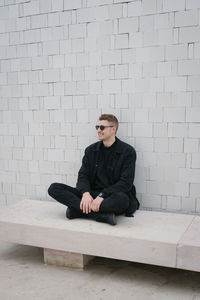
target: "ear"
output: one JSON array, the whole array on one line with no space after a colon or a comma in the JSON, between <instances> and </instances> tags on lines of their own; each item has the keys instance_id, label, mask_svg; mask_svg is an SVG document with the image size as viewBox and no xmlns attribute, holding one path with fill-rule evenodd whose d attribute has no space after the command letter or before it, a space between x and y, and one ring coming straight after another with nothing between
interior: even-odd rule
<instances>
[{"instance_id":1,"label":"ear","mask_svg":"<svg viewBox=\"0 0 200 300\"><path fill-rule=\"evenodd\" d=\"M117 130L116 126L114 126L112 127L114 134L116 134Z\"/></svg>"}]
</instances>

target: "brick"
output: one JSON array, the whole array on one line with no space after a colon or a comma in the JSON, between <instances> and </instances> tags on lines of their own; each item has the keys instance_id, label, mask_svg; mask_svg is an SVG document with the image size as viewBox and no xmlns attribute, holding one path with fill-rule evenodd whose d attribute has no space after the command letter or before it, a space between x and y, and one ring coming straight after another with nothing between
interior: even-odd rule
<instances>
[{"instance_id":1,"label":"brick","mask_svg":"<svg viewBox=\"0 0 200 300\"><path fill-rule=\"evenodd\" d=\"M141 16L140 19L140 31L150 31L154 30L154 15L150 15L148 16Z\"/></svg>"},{"instance_id":2,"label":"brick","mask_svg":"<svg viewBox=\"0 0 200 300\"><path fill-rule=\"evenodd\" d=\"M29 43L40 42L41 38L40 33L40 29L31 29L33 30L28 30L24 31L24 43Z\"/></svg>"},{"instance_id":3,"label":"brick","mask_svg":"<svg viewBox=\"0 0 200 300\"><path fill-rule=\"evenodd\" d=\"M170 46L166 46L166 59L169 60L177 60L186 59L187 57L187 50L188 50L186 45L168 45Z\"/></svg>"},{"instance_id":4,"label":"brick","mask_svg":"<svg viewBox=\"0 0 200 300\"><path fill-rule=\"evenodd\" d=\"M33 96L47 96L48 94L48 84L42 83L38 84L34 84L32 85L33 89Z\"/></svg>"},{"instance_id":5,"label":"brick","mask_svg":"<svg viewBox=\"0 0 200 300\"><path fill-rule=\"evenodd\" d=\"M159 139L155 139L154 146L155 152L168 152L168 143L169 145L168 140L167 138L157 138Z\"/></svg>"},{"instance_id":6,"label":"brick","mask_svg":"<svg viewBox=\"0 0 200 300\"><path fill-rule=\"evenodd\" d=\"M24 3L23 7L24 15L25 16L33 15L38 14L39 14L39 1L31 1L33 2Z\"/></svg>"},{"instance_id":7,"label":"brick","mask_svg":"<svg viewBox=\"0 0 200 300\"><path fill-rule=\"evenodd\" d=\"M200 60L185 60L183 61L179 61L178 64L178 74L183 75L195 75L199 74L199 71L198 71L200 67Z\"/></svg>"},{"instance_id":8,"label":"brick","mask_svg":"<svg viewBox=\"0 0 200 300\"><path fill-rule=\"evenodd\" d=\"M186 152L193 153L198 152L198 139L193 139L189 138L191 139L184 139L184 152L188 153Z\"/></svg>"},{"instance_id":9,"label":"brick","mask_svg":"<svg viewBox=\"0 0 200 300\"><path fill-rule=\"evenodd\" d=\"M59 81L59 70L53 69L47 69L49 70L44 70L43 73L43 82L54 82Z\"/></svg>"},{"instance_id":10,"label":"brick","mask_svg":"<svg viewBox=\"0 0 200 300\"><path fill-rule=\"evenodd\" d=\"M171 138L173 139L169 139L169 152L175 153L176 152L183 152L183 139L179 138Z\"/></svg>"},{"instance_id":11,"label":"brick","mask_svg":"<svg viewBox=\"0 0 200 300\"><path fill-rule=\"evenodd\" d=\"M115 106L117 108L128 108L128 96L126 95L116 95Z\"/></svg>"},{"instance_id":12,"label":"brick","mask_svg":"<svg viewBox=\"0 0 200 300\"><path fill-rule=\"evenodd\" d=\"M70 52L74 53L83 52L84 50L84 40L81 38L77 39L73 39L72 42L72 48L71 46L72 51Z\"/></svg>"},{"instance_id":13,"label":"brick","mask_svg":"<svg viewBox=\"0 0 200 300\"><path fill-rule=\"evenodd\" d=\"M193 92L192 95L192 101L191 99L192 103L192 106L197 107L199 107L200 105L199 99L200 93L200 92L196 91L198 92Z\"/></svg>"},{"instance_id":14,"label":"brick","mask_svg":"<svg viewBox=\"0 0 200 300\"><path fill-rule=\"evenodd\" d=\"M196 169L191 169L184 168L180 169L179 173L180 179L180 181L185 182L195 183L199 183L200 174L200 170Z\"/></svg>"},{"instance_id":15,"label":"brick","mask_svg":"<svg viewBox=\"0 0 200 300\"><path fill-rule=\"evenodd\" d=\"M169 14L167 13L163 14L159 14L155 15L155 29L165 29L169 28Z\"/></svg>"},{"instance_id":16,"label":"brick","mask_svg":"<svg viewBox=\"0 0 200 300\"><path fill-rule=\"evenodd\" d=\"M60 13L58 12L52 12L54 13L49 13L48 16L48 26L59 26L60 24ZM53 0L52 5L55 3L57 3L57 0L56 2L54 1Z\"/></svg>"},{"instance_id":17,"label":"brick","mask_svg":"<svg viewBox=\"0 0 200 300\"><path fill-rule=\"evenodd\" d=\"M46 56L42 56L40 57L33 57L32 60L32 68L33 70L42 69L48 69L48 57Z\"/></svg>"},{"instance_id":18,"label":"brick","mask_svg":"<svg viewBox=\"0 0 200 300\"><path fill-rule=\"evenodd\" d=\"M164 13L166 10L167 12L176 11L185 10L185 0L175 0L177 1L171 0L163 0L163 9Z\"/></svg>"},{"instance_id":19,"label":"brick","mask_svg":"<svg viewBox=\"0 0 200 300\"><path fill-rule=\"evenodd\" d=\"M128 65L127 65L121 64L123 65L115 65L115 77L116 79L123 78L128 78Z\"/></svg>"},{"instance_id":20,"label":"brick","mask_svg":"<svg viewBox=\"0 0 200 300\"><path fill-rule=\"evenodd\" d=\"M65 67L69 67L74 66L77 64L76 61L76 55L74 54L68 54L66 55L65 56ZM62 73L62 70L61 71Z\"/></svg>"},{"instance_id":21,"label":"brick","mask_svg":"<svg viewBox=\"0 0 200 300\"><path fill-rule=\"evenodd\" d=\"M155 180L157 181L164 180L164 169L162 168L154 167L150 167L150 180Z\"/></svg>"},{"instance_id":22,"label":"brick","mask_svg":"<svg viewBox=\"0 0 200 300\"><path fill-rule=\"evenodd\" d=\"M137 17L129 18L120 19L119 22L119 33L124 33L137 32L138 30L138 21Z\"/></svg>"},{"instance_id":23,"label":"brick","mask_svg":"<svg viewBox=\"0 0 200 300\"><path fill-rule=\"evenodd\" d=\"M131 48L142 47L143 45L143 33L141 32L136 32L134 33L130 33L129 36L129 47Z\"/></svg>"},{"instance_id":24,"label":"brick","mask_svg":"<svg viewBox=\"0 0 200 300\"><path fill-rule=\"evenodd\" d=\"M86 37L86 24L76 24L72 25L69 25L69 38L79 38Z\"/></svg>"},{"instance_id":25,"label":"brick","mask_svg":"<svg viewBox=\"0 0 200 300\"><path fill-rule=\"evenodd\" d=\"M116 35L115 38L115 48L119 49L128 48L128 44L129 40L128 38L128 34L119 34L121 35Z\"/></svg>"},{"instance_id":26,"label":"brick","mask_svg":"<svg viewBox=\"0 0 200 300\"><path fill-rule=\"evenodd\" d=\"M55 41L55 40L53 41L45 41L43 44L43 54L46 55L50 55L59 54L59 41Z\"/></svg>"},{"instance_id":27,"label":"brick","mask_svg":"<svg viewBox=\"0 0 200 300\"><path fill-rule=\"evenodd\" d=\"M129 77L133 78L134 77L142 77L142 73L143 69L142 70L143 64L141 63L137 63L135 64L129 64Z\"/></svg>"},{"instance_id":28,"label":"brick","mask_svg":"<svg viewBox=\"0 0 200 300\"><path fill-rule=\"evenodd\" d=\"M180 27L189 26L198 25L198 11L196 10L187 10L189 11L184 11L176 12L175 15L175 25L176 27Z\"/></svg>"},{"instance_id":29,"label":"brick","mask_svg":"<svg viewBox=\"0 0 200 300\"><path fill-rule=\"evenodd\" d=\"M52 1L52 11L63 11L64 7L63 4L63 0L58 0L56 1Z\"/></svg>"},{"instance_id":30,"label":"brick","mask_svg":"<svg viewBox=\"0 0 200 300\"><path fill-rule=\"evenodd\" d=\"M191 164L192 168L197 169L199 169L200 167L200 157L199 153L193 153L192 156L192 166Z\"/></svg>"},{"instance_id":31,"label":"brick","mask_svg":"<svg viewBox=\"0 0 200 300\"><path fill-rule=\"evenodd\" d=\"M136 62L148 62L150 59L150 52L149 48L137 48L136 51Z\"/></svg>"},{"instance_id":32,"label":"brick","mask_svg":"<svg viewBox=\"0 0 200 300\"><path fill-rule=\"evenodd\" d=\"M133 136L138 137L152 137L152 124L148 123L134 123L132 128L132 132Z\"/></svg>"},{"instance_id":33,"label":"brick","mask_svg":"<svg viewBox=\"0 0 200 300\"><path fill-rule=\"evenodd\" d=\"M133 1L135 2L128 3L128 17L137 16L141 16L142 14L142 5L141 1Z\"/></svg>"},{"instance_id":34,"label":"brick","mask_svg":"<svg viewBox=\"0 0 200 300\"><path fill-rule=\"evenodd\" d=\"M47 27L47 15L45 15L41 14L43 15L39 15L33 16L31 18L31 27L32 29L37 28Z\"/></svg>"},{"instance_id":35,"label":"brick","mask_svg":"<svg viewBox=\"0 0 200 300\"><path fill-rule=\"evenodd\" d=\"M111 5L108 7L108 11L109 19L113 19L120 18L122 17L123 9L122 4L114 4L116 5Z\"/></svg>"},{"instance_id":36,"label":"brick","mask_svg":"<svg viewBox=\"0 0 200 300\"><path fill-rule=\"evenodd\" d=\"M72 1L68 0L64 0L64 10L68 10L77 9L82 7L82 3L81 2L83 1L79 0L74 0Z\"/></svg>"},{"instance_id":37,"label":"brick","mask_svg":"<svg viewBox=\"0 0 200 300\"><path fill-rule=\"evenodd\" d=\"M200 76L196 76L198 75L194 76L190 76L188 77L188 81L187 90L190 91L199 91L200 77Z\"/></svg>"},{"instance_id":38,"label":"brick","mask_svg":"<svg viewBox=\"0 0 200 300\"><path fill-rule=\"evenodd\" d=\"M148 120L148 110L146 109L141 108L139 109L135 109L135 122L138 123L143 122L147 122Z\"/></svg>"},{"instance_id":39,"label":"brick","mask_svg":"<svg viewBox=\"0 0 200 300\"><path fill-rule=\"evenodd\" d=\"M83 23L92 22L96 21L97 17L96 19L96 8L90 7L92 8L86 8L78 10L77 11L77 23Z\"/></svg>"},{"instance_id":40,"label":"brick","mask_svg":"<svg viewBox=\"0 0 200 300\"><path fill-rule=\"evenodd\" d=\"M189 137L194 138L199 138L200 136L200 124L195 123L193 124L189 124Z\"/></svg>"},{"instance_id":41,"label":"brick","mask_svg":"<svg viewBox=\"0 0 200 300\"><path fill-rule=\"evenodd\" d=\"M48 13L52 11L52 1L50 0L39 0L40 6L40 13Z\"/></svg>"},{"instance_id":42,"label":"brick","mask_svg":"<svg viewBox=\"0 0 200 300\"><path fill-rule=\"evenodd\" d=\"M160 108L150 108L149 111L149 121L152 122L158 122L158 123L163 121L163 110Z\"/></svg>"},{"instance_id":43,"label":"brick","mask_svg":"<svg viewBox=\"0 0 200 300\"><path fill-rule=\"evenodd\" d=\"M90 94L101 94L102 92L102 90L101 81L93 80L89 82L89 90Z\"/></svg>"},{"instance_id":44,"label":"brick","mask_svg":"<svg viewBox=\"0 0 200 300\"><path fill-rule=\"evenodd\" d=\"M136 53L135 49L123 49L122 52L122 63L131 63L136 62Z\"/></svg>"},{"instance_id":45,"label":"brick","mask_svg":"<svg viewBox=\"0 0 200 300\"><path fill-rule=\"evenodd\" d=\"M200 107L196 107L192 108L187 108L186 111L186 122L200 122Z\"/></svg>"},{"instance_id":46,"label":"brick","mask_svg":"<svg viewBox=\"0 0 200 300\"><path fill-rule=\"evenodd\" d=\"M170 124L170 126L168 126L168 136L171 137L177 137L175 138L182 137L188 137L188 125L184 123L173 123L175 124Z\"/></svg>"},{"instance_id":47,"label":"brick","mask_svg":"<svg viewBox=\"0 0 200 300\"><path fill-rule=\"evenodd\" d=\"M71 24L72 20L72 15L71 11L62 11L64 12L60 12L60 25L66 25Z\"/></svg>"},{"instance_id":48,"label":"brick","mask_svg":"<svg viewBox=\"0 0 200 300\"><path fill-rule=\"evenodd\" d=\"M79 123L83 123L87 122L89 117L88 110L86 109L78 109L77 112L77 120Z\"/></svg>"},{"instance_id":49,"label":"brick","mask_svg":"<svg viewBox=\"0 0 200 300\"><path fill-rule=\"evenodd\" d=\"M74 67L72 70L72 77L74 81L84 80L84 68L82 67Z\"/></svg>"},{"instance_id":50,"label":"brick","mask_svg":"<svg viewBox=\"0 0 200 300\"><path fill-rule=\"evenodd\" d=\"M186 0L186 9L191 9L200 8L200 5L199 0Z\"/></svg>"},{"instance_id":51,"label":"brick","mask_svg":"<svg viewBox=\"0 0 200 300\"><path fill-rule=\"evenodd\" d=\"M200 184L198 183L191 183L190 186L190 196L195 197L199 197L200 191Z\"/></svg>"},{"instance_id":52,"label":"brick","mask_svg":"<svg viewBox=\"0 0 200 300\"><path fill-rule=\"evenodd\" d=\"M120 64L121 62L121 51L119 50L115 50L111 51L108 51L103 53L103 55L102 60L103 64Z\"/></svg>"},{"instance_id":53,"label":"brick","mask_svg":"<svg viewBox=\"0 0 200 300\"><path fill-rule=\"evenodd\" d=\"M186 89L186 77L182 77L181 76L177 77L170 77L165 79L165 91L168 92L181 91L185 91Z\"/></svg>"},{"instance_id":54,"label":"brick","mask_svg":"<svg viewBox=\"0 0 200 300\"><path fill-rule=\"evenodd\" d=\"M191 100L192 96L190 92L176 92L172 93L171 97L171 101L170 106L179 107L191 107L191 102L192 104Z\"/></svg>"},{"instance_id":55,"label":"brick","mask_svg":"<svg viewBox=\"0 0 200 300\"><path fill-rule=\"evenodd\" d=\"M176 211L181 209L181 197L169 196L167 196L167 209L170 210L174 210Z\"/></svg>"},{"instance_id":56,"label":"brick","mask_svg":"<svg viewBox=\"0 0 200 300\"><path fill-rule=\"evenodd\" d=\"M136 88L135 84L135 80L131 79L125 79L127 80L122 80L122 93L134 93L135 91L135 86Z\"/></svg>"},{"instance_id":57,"label":"brick","mask_svg":"<svg viewBox=\"0 0 200 300\"><path fill-rule=\"evenodd\" d=\"M103 80L102 83L103 93L121 93L121 81L119 80Z\"/></svg>"},{"instance_id":58,"label":"brick","mask_svg":"<svg viewBox=\"0 0 200 300\"><path fill-rule=\"evenodd\" d=\"M164 111L164 121L167 122L184 122L185 120L185 109L183 108L165 108Z\"/></svg>"},{"instance_id":59,"label":"brick","mask_svg":"<svg viewBox=\"0 0 200 300\"><path fill-rule=\"evenodd\" d=\"M88 80L93 80L94 79L95 81L96 77L96 68L94 67L86 67L85 70L85 79Z\"/></svg>"},{"instance_id":60,"label":"brick","mask_svg":"<svg viewBox=\"0 0 200 300\"><path fill-rule=\"evenodd\" d=\"M65 95L72 95L76 94L76 90L77 86L76 82L65 82Z\"/></svg>"},{"instance_id":61,"label":"brick","mask_svg":"<svg viewBox=\"0 0 200 300\"><path fill-rule=\"evenodd\" d=\"M171 62L160 62L157 64L157 68L158 76L165 77L170 76L172 72L172 66Z\"/></svg>"},{"instance_id":62,"label":"brick","mask_svg":"<svg viewBox=\"0 0 200 300\"><path fill-rule=\"evenodd\" d=\"M59 44L59 41L57 40L63 40L64 38L67 39L68 37L68 33L67 28L61 27L63 26L59 26L57 27L42 28L41 31L41 41L50 41L48 42L56 41L57 44Z\"/></svg>"},{"instance_id":63,"label":"brick","mask_svg":"<svg viewBox=\"0 0 200 300\"><path fill-rule=\"evenodd\" d=\"M63 123L65 122L61 123L60 128L60 134L66 136L71 136L72 134L72 125L70 123ZM67 122L68 122L72 121L73 117L73 115L74 114L70 115L70 119L69 117L65 119L67 119ZM69 109L68 113L69 111L68 115L66 112L65 115L65 116L69 115L70 111ZM71 112L73 113L72 109Z\"/></svg>"},{"instance_id":64,"label":"brick","mask_svg":"<svg viewBox=\"0 0 200 300\"><path fill-rule=\"evenodd\" d=\"M63 82L55 82L53 85L53 95L56 96L63 96L65 93L65 87Z\"/></svg>"},{"instance_id":65,"label":"brick","mask_svg":"<svg viewBox=\"0 0 200 300\"><path fill-rule=\"evenodd\" d=\"M199 42L200 30L200 28L198 27L190 26L192 27L186 27L180 28L179 38L179 42L181 43L198 42Z\"/></svg>"},{"instance_id":66,"label":"brick","mask_svg":"<svg viewBox=\"0 0 200 300\"><path fill-rule=\"evenodd\" d=\"M158 44L161 45L168 45L173 43L174 37L174 30L172 29L160 29L162 30L158 30Z\"/></svg>"}]
</instances>

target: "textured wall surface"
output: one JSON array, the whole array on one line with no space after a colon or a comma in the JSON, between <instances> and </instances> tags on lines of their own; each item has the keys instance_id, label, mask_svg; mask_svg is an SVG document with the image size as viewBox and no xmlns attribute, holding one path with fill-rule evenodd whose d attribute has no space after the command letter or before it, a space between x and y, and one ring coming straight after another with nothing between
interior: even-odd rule
<instances>
[{"instance_id":1,"label":"textured wall surface","mask_svg":"<svg viewBox=\"0 0 200 300\"><path fill-rule=\"evenodd\" d=\"M49 184L55 181L75 185L77 173L85 147L96 140L95 123L101 113L113 113L119 118L120 126L118 137L134 146L137 151L137 166L135 182L137 193L143 208L200 213L200 27L200 0L31 0L0 0L0 182L0 207L27 198L48 200L47 189Z\"/></svg>"}]
</instances>

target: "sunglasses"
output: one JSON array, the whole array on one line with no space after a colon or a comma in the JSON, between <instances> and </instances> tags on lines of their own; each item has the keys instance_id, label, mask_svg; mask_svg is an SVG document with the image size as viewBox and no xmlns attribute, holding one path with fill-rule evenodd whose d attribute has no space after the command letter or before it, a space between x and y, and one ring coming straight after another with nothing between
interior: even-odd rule
<instances>
[{"instance_id":1,"label":"sunglasses","mask_svg":"<svg viewBox=\"0 0 200 300\"><path fill-rule=\"evenodd\" d=\"M95 126L96 130L100 129L102 132L105 128L110 127L114 127L112 126L107 126L101 125L97 125Z\"/></svg>"}]
</instances>

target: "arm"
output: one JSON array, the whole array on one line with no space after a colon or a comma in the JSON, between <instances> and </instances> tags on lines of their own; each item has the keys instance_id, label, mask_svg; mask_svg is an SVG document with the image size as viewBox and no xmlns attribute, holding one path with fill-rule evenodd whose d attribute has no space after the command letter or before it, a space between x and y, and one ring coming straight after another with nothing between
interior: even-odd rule
<instances>
[{"instance_id":1,"label":"arm","mask_svg":"<svg viewBox=\"0 0 200 300\"><path fill-rule=\"evenodd\" d=\"M81 192L82 196L82 198L80 204L80 208L83 212L84 213L89 214L87 213L91 212L91 205L93 201L93 199L91 195L90 194L90 189L89 170L89 160L87 152L85 150L85 154L82 160L82 164L78 174L78 178L76 186L79 191Z\"/></svg>"},{"instance_id":2,"label":"arm","mask_svg":"<svg viewBox=\"0 0 200 300\"><path fill-rule=\"evenodd\" d=\"M84 155L84 156L82 160L82 164L80 169L78 173L78 177L76 187L82 194L85 192L90 192L91 189L89 175L90 167L89 156L88 158L87 148Z\"/></svg>"}]
</instances>

